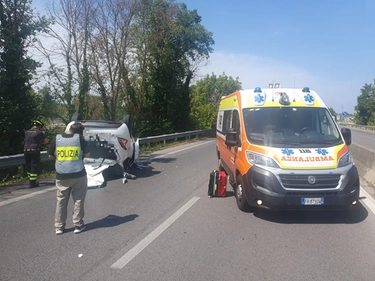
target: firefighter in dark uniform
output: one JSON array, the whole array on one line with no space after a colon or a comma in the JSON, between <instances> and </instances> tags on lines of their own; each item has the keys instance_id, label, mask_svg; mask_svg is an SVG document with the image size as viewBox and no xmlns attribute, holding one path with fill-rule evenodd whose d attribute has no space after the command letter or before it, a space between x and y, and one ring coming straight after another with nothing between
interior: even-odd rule
<instances>
[{"instance_id":1,"label":"firefighter in dark uniform","mask_svg":"<svg viewBox=\"0 0 375 281\"><path fill-rule=\"evenodd\" d=\"M38 120L34 120L32 124L32 128L26 131L25 132L25 137L24 154L26 165L26 170L28 175L29 181L29 187L32 188L39 186L37 181L38 175L38 169L40 161L40 144L47 144L48 140L45 135L41 130L43 126L42 122Z\"/></svg>"}]
</instances>

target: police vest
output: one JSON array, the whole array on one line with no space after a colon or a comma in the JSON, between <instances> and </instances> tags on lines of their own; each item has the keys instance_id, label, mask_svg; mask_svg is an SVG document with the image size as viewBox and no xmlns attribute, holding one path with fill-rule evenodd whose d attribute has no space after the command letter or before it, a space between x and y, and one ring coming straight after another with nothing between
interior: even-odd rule
<instances>
[{"instance_id":1,"label":"police vest","mask_svg":"<svg viewBox=\"0 0 375 281\"><path fill-rule=\"evenodd\" d=\"M82 150L80 140L80 135L75 133L72 137L66 138L59 134L56 137L56 159L55 168L57 173L62 174L67 174L81 172L84 168L84 166L82 154Z\"/></svg>"}]
</instances>

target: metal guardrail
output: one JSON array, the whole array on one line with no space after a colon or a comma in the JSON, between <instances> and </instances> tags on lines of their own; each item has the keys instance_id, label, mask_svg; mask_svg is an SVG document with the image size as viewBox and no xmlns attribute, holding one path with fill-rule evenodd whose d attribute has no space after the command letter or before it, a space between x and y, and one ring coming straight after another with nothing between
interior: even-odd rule
<instances>
[{"instance_id":1,"label":"metal guardrail","mask_svg":"<svg viewBox=\"0 0 375 281\"><path fill-rule=\"evenodd\" d=\"M189 140L192 136L199 137L199 135L204 135L212 132L211 128L206 130L202 130L190 131L179 133L167 134L158 136L154 136L143 138L138 138L140 145L145 144L158 142L162 142L166 143L167 140L176 140L184 138ZM17 166L25 165L24 154L19 154L15 155L5 156L0 157L0 168L5 168ZM50 160L48 157L47 151L41 151L41 161L46 161Z\"/></svg>"},{"instance_id":2,"label":"metal guardrail","mask_svg":"<svg viewBox=\"0 0 375 281\"><path fill-rule=\"evenodd\" d=\"M375 126L359 125L351 123L339 123L340 126L347 127L351 127L355 128L368 130L375 131Z\"/></svg>"},{"instance_id":3,"label":"metal guardrail","mask_svg":"<svg viewBox=\"0 0 375 281\"><path fill-rule=\"evenodd\" d=\"M147 137L138 139L140 145L145 144L158 142L162 142L166 143L167 140L173 140L173 139L177 140L183 138L189 139L190 137L194 136L198 137L200 135L208 134L212 132L212 129L208 129L206 130L202 130L190 131L179 133L167 134L156 136ZM25 164L24 158L24 154L18 154L16 155L4 156L0 157L0 168L5 168L23 165ZM349 123L343 123L339 122L340 126L357 128L375 131L375 126L370 126L360 125ZM46 161L50 160L47 155L47 151L41 151L41 161Z\"/></svg>"}]
</instances>

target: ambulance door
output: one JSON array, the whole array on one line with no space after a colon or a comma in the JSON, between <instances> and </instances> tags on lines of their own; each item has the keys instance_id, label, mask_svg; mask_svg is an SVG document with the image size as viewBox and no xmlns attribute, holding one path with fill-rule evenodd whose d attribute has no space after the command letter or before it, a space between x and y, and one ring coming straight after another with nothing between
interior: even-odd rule
<instances>
[{"instance_id":1,"label":"ambulance door","mask_svg":"<svg viewBox=\"0 0 375 281\"><path fill-rule=\"evenodd\" d=\"M228 174L232 170L231 167L231 160L230 162L231 156L230 149L225 143L226 134L231 127L232 121L232 109L226 109L219 112L218 124L217 129L218 127L218 133L217 137L219 148L221 163L221 164L227 172Z\"/></svg>"},{"instance_id":2,"label":"ambulance door","mask_svg":"<svg viewBox=\"0 0 375 281\"><path fill-rule=\"evenodd\" d=\"M237 157L238 147L241 146L241 135L240 128L239 113L237 109L234 109L227 112L226 117L224 114L224 119L228 119L228 129L231 129L237 132L238 144L237 146L230 146L226 147L226 151L224 156L223 154L223 161L227 164L229 171L226 171L233 177L235 175L236 169L236 161Z\"/></svg>"},{"instance_id":3,"label":"ambulance door","mask_svg":"<svg viewBox=\"0 0 375 281\"><path fill-rule=\"evenodd\" d=\"M238 156L238 153L239 149L242 145L241 131L239 111L236 109L234 109L232 113L232 128L237 134L238 141L237 146L234 146L230 148L231 159L231 163L233 163L233 165L231 167L232 176L234 176L236 173L236 169L237 169L236 165L236 161Z\"/></svg>"}]
</instances>

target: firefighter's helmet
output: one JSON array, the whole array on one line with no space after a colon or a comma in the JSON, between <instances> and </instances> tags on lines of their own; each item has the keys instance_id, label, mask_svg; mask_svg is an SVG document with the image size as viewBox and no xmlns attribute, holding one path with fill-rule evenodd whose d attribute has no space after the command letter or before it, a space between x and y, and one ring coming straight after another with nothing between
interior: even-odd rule
<instances>
[{"instance_id":1,"label":"firefighter's helmet","mask_svg":"<svg viewBox=\"0 0 375 281\"><path fill-rule=\"evenodd\" d=\"M39 120L33 120L33 126L37 126L41 128L44 126L43 122L42 122Z\"/></svg>"}]
</instances>

